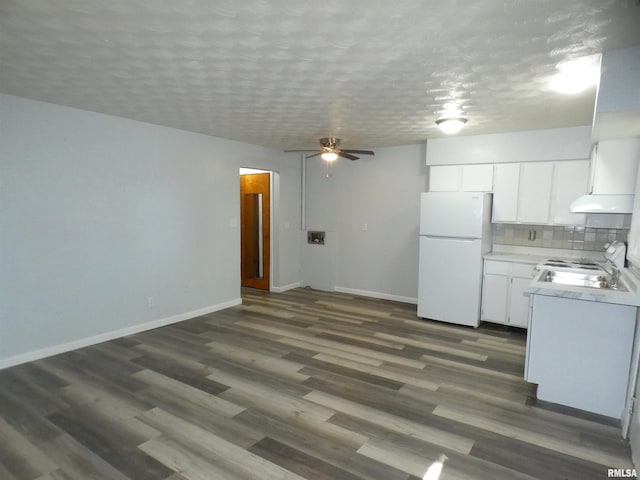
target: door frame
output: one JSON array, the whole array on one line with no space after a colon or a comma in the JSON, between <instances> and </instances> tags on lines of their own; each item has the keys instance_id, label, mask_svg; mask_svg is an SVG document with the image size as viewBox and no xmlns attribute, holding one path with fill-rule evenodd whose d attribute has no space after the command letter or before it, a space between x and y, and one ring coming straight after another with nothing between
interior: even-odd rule
<instances>
[{"instance_id":1,"label":"door frame","mask_svg":"<svg viewBox=\"0 0 640 480\"><path fill-rule=\"evenodd\" d=\"M270 239L269 246L269 292L273 291L274 259L274 245L277 240L277 235L274 229L275 222L275 218L277 214L275 210L275 197L276 193L274 188L275 186L274 177L278 172L254 167L239 167L239 175L250 174L260 174L269 173L269 181L270 197L269 206L270 210L269 229L269 235ZM241 202L240 185L238 181L238 190L237 197ZM238 203L238 216L240 217L240 206ZM239 242L241 242L241 237L238 238ZM238 224L241 225L241 218ZM238 265L240 271L240 262Z\"/></svg>"}]
</instances>

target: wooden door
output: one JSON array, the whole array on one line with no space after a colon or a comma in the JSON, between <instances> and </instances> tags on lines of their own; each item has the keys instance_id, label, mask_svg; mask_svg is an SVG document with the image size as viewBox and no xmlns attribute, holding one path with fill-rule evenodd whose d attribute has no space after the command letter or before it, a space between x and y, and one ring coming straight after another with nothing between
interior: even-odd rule
<instances>
[{"instance_id":1,"label":"wooden door","mask_svg":"<svg viewBox=\"0 0 640 480\"><path fill-rule=\"evenodd\" d=\"M270 173L264 173L256 174L240 175L241 254L241 286L269 290L270 264Z\"/></svg>"}]
</instances>

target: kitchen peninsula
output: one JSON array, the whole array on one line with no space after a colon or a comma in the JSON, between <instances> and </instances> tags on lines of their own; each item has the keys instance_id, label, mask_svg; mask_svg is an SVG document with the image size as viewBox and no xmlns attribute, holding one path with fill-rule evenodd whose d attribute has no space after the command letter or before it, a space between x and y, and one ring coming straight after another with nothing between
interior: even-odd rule
<instances>
[{"instance_id":1,"label":"kitchen peninsula","mask_svg":"<svg viewBox=\"0 0 640 480\"><path fill-rule=\"evenodd\" d=\"M625 268L622 275L620 289L615 290L547 283L543 278L545 272L541 271L532 282L527 291L531 294L530 314L525 371L525 380L538 384L537 397L544 400L620 419L625 407L633 350L639 289L634 276Z\"/></svg>"}]
</instances>

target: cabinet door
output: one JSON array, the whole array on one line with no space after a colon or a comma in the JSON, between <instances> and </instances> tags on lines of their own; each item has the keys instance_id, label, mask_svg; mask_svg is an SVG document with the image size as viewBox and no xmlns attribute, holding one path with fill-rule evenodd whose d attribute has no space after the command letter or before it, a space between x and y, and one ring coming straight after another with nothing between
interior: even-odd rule
<instances>
[{"instance_id":1,"label":"cabinet door","mask_svg":"<svg viewBox=\"0 0 640 480\"><path fill-rule=\"evenodd\" d=\"M524 292L531 282L531 277L526 278L516 277L511 277L510 294L510 302L508 320L508 324L519 327L527 328L528 324L529 305L530 295L531 294Z\"/></svg>"},{"instance_id":2,"label":"cabinet door","mask_svg":"<svg viewBox=\"0 0 640 480\"><path fill-rule=\"evenodd\" d=\"M493 199L492 220L494 223L507 222L513 222L517 221L518 197L520 169L520 164L494 164L493 183Z\"/></svg>"},{"instance_id":3,"label":"cabinet door","mask_svg":"<svg viewBox=\"0 0 640 480\"><path fill-rule=\"evenodd\" d=\"M485 274L483 278L482 299L481 320L503 324L507 323L507 313L506 309L507 305L508 277L503 275Z\"/></svg>"},{"instance_id":4,"label":"cabinet door","mask_svg":"<svg viewBox=\"0 0 640 480\"><path fill-rule=\"evenodd\" d=\"M493 188L493 165L489 164L484 165L466 165L462 167L462 191L475 192L491 192Z\"/></svg>"},{"instance_id":5,"label":"cabinet door","mask_svg":"<svg viewBox=\"0 0 640 480\"><path fill-rule=\"evenodd\" d=\"M433 166L429 167L429 191L460 191L462 186L462 167L457 165L447 165L443 166Z\"/></svg>"},{"instance_id":6,"label":"cabinet door","mask_svg":"<svg viewBox=\"0 0 640 480\"><path fill-rule=\"evenodd\" d=\"M635 180L638 169L638 160L640 156L640 139L631 138L627 139L604 140L599 142L596 148L594 168L593 194L635 194Z\"/></svg>"},{"instance_id":7,"label":"cabinet door","mask_svg":"<svg viewBox=\"0 0 640 480\"><path fill-rule=\"evenodd\" d=\"M571 213L569 209L570 204L580 196L587 193L589 177L589 160L580 160L578 161L571 161L555 162L553 176L550 216L550 220L552 224L565 225L584 225L586 221L586 215L579 213Z\"/></svg>"},{"instance_id":8,"label":"cabinet door","mask_svg":"<svg viewBox=\"0 0 640 480\"><path fill-rule=\"evenodd\" d=\"M533 162L531 163L523 163L520 167L520 178L518 196L517 221L522 223L543 224L549 223L549 217L551 194L553 167L553 162Z\"/></svg>"},{"instance_id":9,"label":"cabinet door","mask_svg":"<svg viewBox=\"0 0 640 480\"><path fill-rule=\"evenodd\" d=\"M636 188L631 226L628 238L628 251L627 258L635 267L640 267L640 168L637 177Z\"/></svg>"}]
</instances>

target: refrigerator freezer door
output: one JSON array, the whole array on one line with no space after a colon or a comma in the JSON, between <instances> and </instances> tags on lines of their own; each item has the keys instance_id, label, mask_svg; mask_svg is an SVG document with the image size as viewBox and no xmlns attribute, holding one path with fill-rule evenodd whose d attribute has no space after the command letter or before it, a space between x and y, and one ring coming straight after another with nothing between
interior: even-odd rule
<instances>
[{"instance_id":1,"label":"refrigerator freezer door","mask_svg":"<svg viewBox=\"0 0 640 480\"><path fill-rule=\"evenodd\" d=\"M485 199L489 198L486 194L478 192L424 192L421 197L420 235L425 235L468 238L480 238L483 234L483 223L488 217L489 205Z\"/></svg>"},{"instance_id":2,"label":"refrigerator freezer door","mask_svg":"<svg viewBox=\"0 0 640 480\"><path fill-rule=\"evenodd\" d=\"M476 327L479 326L481 294L482 268L482 241L478 239L439 238L420 236L418 309L419 317Z\"/></svg>"}]
</instances>

